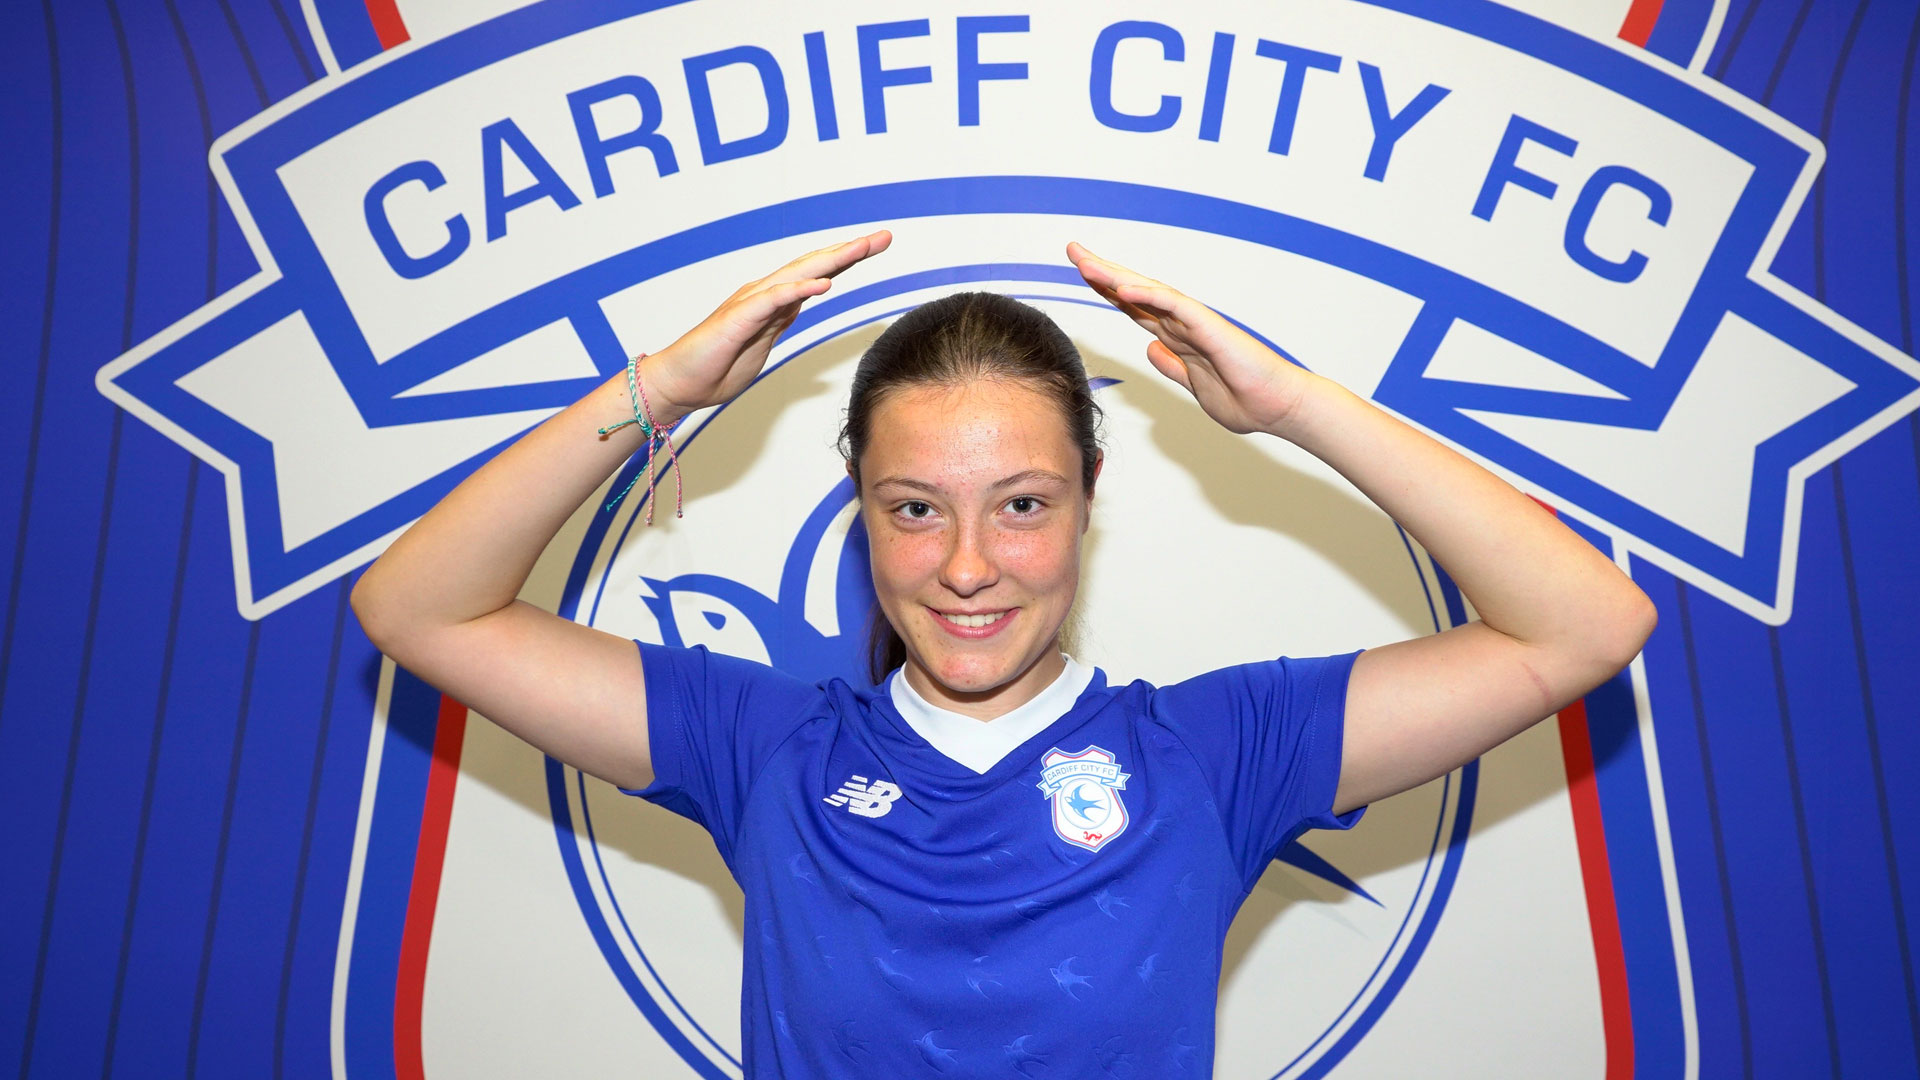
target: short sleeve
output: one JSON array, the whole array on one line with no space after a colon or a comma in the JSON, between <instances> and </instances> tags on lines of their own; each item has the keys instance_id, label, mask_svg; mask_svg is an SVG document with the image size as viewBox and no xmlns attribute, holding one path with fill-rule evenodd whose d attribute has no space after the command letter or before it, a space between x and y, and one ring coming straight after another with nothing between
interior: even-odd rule
<instances>
[{"instance_id":1,"label":"short sleeve","mask_svg":"<svg viewBox=\"0 0 1920 1080\"><path fill-rule=\"evenodd\" d=\"M1155 722L1173 733L1192 752L1208 785L1244 883L1250 886L1285 845L1309 828L1348 829L1360 820L1364 807L1337 816L1331 812L1340 774L1346 690L1357 652L1338 656L1264 661L1220 669L1155 690L1151 712Z\"/></svg>"},{"instance_id":2,"label":"short sleeve","mask_svg":"<svg viewBox=\"0 0 1920 1080\"><path fill-rule=\"evenodd\" d=\"M706 647L679 648L635 641L643 665L650 759L656 779L644 789L622 789L701 824L712 836L723 858L732 866L738 827L755 778L780 745L805 721L825 712L825 696L819 688L763 664L709 651Z\"/></svg>"}]
</instances>

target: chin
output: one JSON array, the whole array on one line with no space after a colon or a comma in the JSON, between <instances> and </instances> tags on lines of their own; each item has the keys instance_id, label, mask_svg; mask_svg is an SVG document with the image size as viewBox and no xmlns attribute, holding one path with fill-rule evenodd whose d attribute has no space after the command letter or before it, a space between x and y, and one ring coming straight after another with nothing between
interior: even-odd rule
<instances>
[{"instance_id":1,"label":"chin","mask_svg":"<svg viewBox=\"0 0 1920 1080\"><path fill-rule=\"evenodd\" d=\"M979 693L989 691L1007 682L1014 674L1012 661L989 661L979 658L949 659L945 662L931 667L929 671L944 686L957 693Z\"/></svg>"},{"instance_id":2,"label":"chin","mask_svg":"<svg viewBox=\"0 0 1920 1080\"><path fill-rule=\"evenodd\" d=\"M928 671L944 686L955 693L986 693L1013 681L1026 669L1031 658L1025 652L1011 650L990 655L978 654L947 654L928 666Z\"/></svg>"}]
</instances>

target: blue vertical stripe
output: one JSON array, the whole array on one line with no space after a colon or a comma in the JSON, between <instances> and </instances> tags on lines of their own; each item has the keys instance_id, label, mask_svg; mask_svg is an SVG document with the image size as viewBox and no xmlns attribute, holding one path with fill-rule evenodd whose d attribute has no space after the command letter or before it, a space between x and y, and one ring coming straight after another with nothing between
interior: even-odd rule
<instances>
[{"instance_id":1,"label":"blue vertical stripe","mask_svg":"<svg viewBox=\"0 0 1920 1080\"><path fill-rule=\"evenodd\" d=\"M328 40L340 70L346 71L383 51L366 8L365 0L312 0L321 27Z\"/></svg>"}]
</instances>

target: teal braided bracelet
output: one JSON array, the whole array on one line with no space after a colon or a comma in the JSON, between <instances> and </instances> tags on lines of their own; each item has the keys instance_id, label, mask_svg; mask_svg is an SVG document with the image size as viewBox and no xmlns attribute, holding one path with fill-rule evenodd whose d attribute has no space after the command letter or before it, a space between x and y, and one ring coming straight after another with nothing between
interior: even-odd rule
<instances>
[{"instance_id":1,"label":"teal braided bracelet","mask_svg":"<svg viewBox=\"0 0 1920 1080\"><path fill-rule=\"evenodd\" d=\"M616 424L597 429L600 435L606 435L630 425L637 425L645 441L646 458L643 468L604 508L611 512L645 473L648 493L645 515L646 524L652 525L653 509L652 494L655 488L654 449L657 442L664 441L674 472L676 487L676 517L683 517L683 489L681 472L670 435L662 430L653 420L649 402L637 374L637 364L647 354L642 353L631 358L627 367L627 379L634 416Z\"/></svg>"},{"instance_id":2,"label":"teal braided bracelet","mask_svg":"<svg viewBox=\"0 0 1920 1080\"><path fill-rule=\"evenodd\" d=\"M656 436L653 426L643 417L638 391L637 364L646 354L642 353L630 359L627 369L627 379L634 416L617 424L597 429L599 434L606 435L630 425L638 425L644 438L651 442Z\"/></svg>"}]
</instances>

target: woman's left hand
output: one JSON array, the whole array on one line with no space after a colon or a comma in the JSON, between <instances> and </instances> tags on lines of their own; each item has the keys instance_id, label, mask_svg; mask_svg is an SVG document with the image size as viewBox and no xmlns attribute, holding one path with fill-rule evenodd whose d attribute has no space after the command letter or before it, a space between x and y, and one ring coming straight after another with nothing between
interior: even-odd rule
<instances>
[{"instance_id":1,"label":"woman's left hand","mask_svg":"<svg viewBox=\"0 0 1920 1080\"><path fill-rule=\"evenodd\" d=\"M1207 414L1237 434L1262 431L1282 436L1314 376L1283 358L1212 309L1173 288L1099 256L1074 241L1066 252L1089 285L1156 338L1147 347L1147 359L1156 369L1188 390Z\"/></svg>"},{"instance_id":2,"label":"woman's left hand","mask_svg":"<svg viewBox=\"0 0 1920 1080\"><path fill-rule=\"evenodd\" d=\"M1647 640L1656 616L1651 602L1612 561L1509 485L1459 454L1325 379L1291 364L1209 308L1158 281L1153 281L1071 244L1067 253L1092 287L1156 337L1147 350L1152 366L1187 388L1211 417L1235 432L1265 431L1289 439L1331 466L1401 525L1453 577L1480 618L1442 633L1365 650L1353 667L1345 702L1340 781L1331 807L1337 814L1414 787L1451 771L1588 692L1626 666Z\"/></svg>"}]
</instances>

